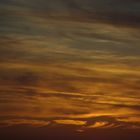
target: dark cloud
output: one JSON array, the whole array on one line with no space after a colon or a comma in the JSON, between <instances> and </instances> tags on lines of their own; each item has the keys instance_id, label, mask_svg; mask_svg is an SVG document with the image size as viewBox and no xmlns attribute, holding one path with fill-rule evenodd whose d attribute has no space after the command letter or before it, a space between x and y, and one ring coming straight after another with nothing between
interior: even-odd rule
<instances>
[{"instance_id":1,"label":"dark cloud","mask_svg":"<svg viewBox=\"0 0 140 140\"><path fill-rule=\"evenodd\" d=\"M21 0L19 1L12 0L9 0L5 1L1 1L0 3L2 4L14 6L19 6L20 8L24 8L29 9L30 13L36 11L40 12L39 16L46 15L60 16L60 18L67 17L74 19L91 20L98 20L102 22L108 22L110 23L123 25L136 26L140 24L140 11L139 9L140 5L139 1L132 1L130 0L126 2L126 0L121 1L113 0L105 0L107 1L101 0L96 1L98 0L93 1L89 0L63 0L54 0L56 1L46 0L48 1L43 0L39 1L39 0L34 1L30 0L26 1Z\"/></svg>"}]
</instances>

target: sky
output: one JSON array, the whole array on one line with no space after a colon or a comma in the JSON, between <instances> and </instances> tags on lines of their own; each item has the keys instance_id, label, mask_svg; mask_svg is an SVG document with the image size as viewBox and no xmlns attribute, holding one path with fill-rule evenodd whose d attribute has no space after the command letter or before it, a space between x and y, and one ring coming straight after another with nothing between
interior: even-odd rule
<instances>
[{"instance_id":1,"label":"sky","mask_svg":"<svg viewBox=\"0 0 140 140\"><path fill-rule=\"evenodd\" d=\"M125 140L135 138L135 140L140 139L140 59L140 0L0 0L0 137L6 140L13 138L14 140L25 139L32 139L36 140L41 139L66 139L87 140L87 138L101 140L114 140L120 137Z\"/></svg>"}]
</instances>

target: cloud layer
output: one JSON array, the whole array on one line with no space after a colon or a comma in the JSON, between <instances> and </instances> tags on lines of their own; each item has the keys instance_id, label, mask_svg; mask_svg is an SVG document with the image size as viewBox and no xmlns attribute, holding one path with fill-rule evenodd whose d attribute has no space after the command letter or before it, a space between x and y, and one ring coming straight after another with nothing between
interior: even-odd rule
<instances>
[{"instance_id":1,"label":"cloud layer","mask_svg":"<svg viewBox=\"0 0 140 140\"><path fill-rule=\"evenodd\" d=\"M78 0L72 1L38 1L8 0L6 1L0 1L1 6L0 41L0 126L29 125L37 126L64 125L75 125L77 131L84 131L95 128L112 128L139 129L140 125L140 89L139 85L140 81L140 68L139 64L140 60L140 50L139 19L140 13L139 8L140 2L129 0L126 5L126 1L110 0L105 1L101 0L95 1L82 1Z\"/></svg>"}]
</instances>

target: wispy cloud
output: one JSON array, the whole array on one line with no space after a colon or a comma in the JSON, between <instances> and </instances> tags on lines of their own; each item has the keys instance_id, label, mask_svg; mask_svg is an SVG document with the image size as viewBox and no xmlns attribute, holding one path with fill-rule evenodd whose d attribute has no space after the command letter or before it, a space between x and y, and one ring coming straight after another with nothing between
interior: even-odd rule
<instances>
[{"instance_id":1,"label":"wispy cloud","mask_svg":"<svg viewBox=\"0 0 140 140\"><path fill-rule=\"evenodd\" d=\"M108 0L106 2L101 0L97 1L64 1L53 3L50 1L37 0L33 2L32 0L26 1L16 1L8 0L0 2L2 4L0 30L0 106L0 117L6 119L1 119L0 123L12 125L23 124L27 124L43 126L53 122L54 123L66 125L70 124L79 125L87 129L89 128L102 127L107 128L121 126L128 128L134 127L138 127L140 122L139 118L140 112L139 88L140 79L139 54L140 50L139 46L140 42L139 28L130 26L129 24L139 23L139 10L137 6L139 2L135 1L133 7L130 0L126 6L124 1ZM112 24L117 21L122 25ZM105 13L100 13L103 8ZM129 20L135 19L133 23ZM83 18L83 22L78 21ZM98 21L93 23L93 19ZM55 11L59 11L58 15ZM62 10L67 11L62 13ZM96 14L93 12L97 10ZM12 120L8 118L13 117Z\"/></svg>"}]
</instances>

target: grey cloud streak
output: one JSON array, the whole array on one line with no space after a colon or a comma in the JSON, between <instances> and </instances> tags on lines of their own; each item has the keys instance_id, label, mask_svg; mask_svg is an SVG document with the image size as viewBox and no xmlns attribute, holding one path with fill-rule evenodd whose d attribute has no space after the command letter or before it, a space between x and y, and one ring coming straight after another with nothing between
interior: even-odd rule
<instances>
[{"instance_id":1,"label":"grey cloud streak","mask_svg":"<svg viewBox=\"0 0 140 140\"><path fill-rule=\"evenodd\" d=\"M95 1L89 0L46 0L40 0L42 1L36 0L22 0L18 1L14 0L9 0L5 1L0 1L1 4L5 6L7 5L11 6L15 6L25 10L25 12L29 12L30 14L37 13L35 15L47 17L47 14L50 18L52 16L62 18L67 18L72 20L77 19L81 19L93 21L99 20L101 22L107 22L115 24L126 25L131 26L135 26L140 24L140 7L140 2L138 1L124 0L120 1L116 0L105 0L107 1L101 0L93 0ZM7 11L9 11L8 8Z\"/></svg>"}]
</instances>

